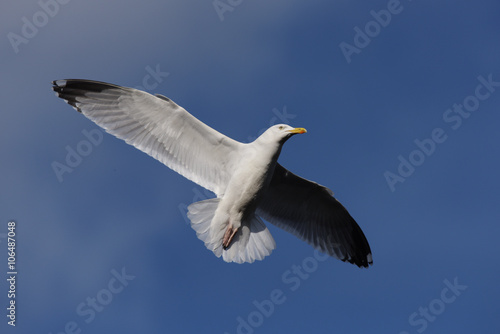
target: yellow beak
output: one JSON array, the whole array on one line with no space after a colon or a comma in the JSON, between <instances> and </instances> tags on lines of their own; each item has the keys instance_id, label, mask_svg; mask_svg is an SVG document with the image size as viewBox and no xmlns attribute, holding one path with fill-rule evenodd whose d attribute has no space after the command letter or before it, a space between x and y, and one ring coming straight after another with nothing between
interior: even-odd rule
<instances>
[{"instance_id":1,"label":"yellow beak","mask_svg":"<svg viewBox=\"0 0 500 334\"><path fill-rule=\"evenodd\" d=\"M290 133L297 134L302 134L307 132L305 128L295 128L291 130L289 130Z\"/></svg>"}]
</instances>

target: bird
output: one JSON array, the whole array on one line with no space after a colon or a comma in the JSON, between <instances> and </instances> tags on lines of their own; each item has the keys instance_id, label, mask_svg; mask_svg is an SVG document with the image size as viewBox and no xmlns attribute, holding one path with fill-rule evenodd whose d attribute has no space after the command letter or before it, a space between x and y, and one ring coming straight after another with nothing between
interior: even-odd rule
<instances>
[{"instance_id":1,"label":"bird","mask_svg":"<svg viewBox=\"0 0 500 334\"><path fill-rule=\"evenodd\" d=\"M252 142L244 143L234 140L203 123L169 98L159 94L154 95L144 91L103 82L79 79L52 80L52 88L56 95L106 131L149 155L183 176L214 193L216 197L189 204L187 214L191 226L207 249L226 262L249 263L266 258L276 247L276 243L263 220L289 232L318 250L344 262L348 262L362 268L368 268L373 262L370 246L361 228L329 188L294 174L277 162L284 143L294 135L307 133L306 129L285 124L277 124L270 127Z\"/></svg>"}]
</instances>

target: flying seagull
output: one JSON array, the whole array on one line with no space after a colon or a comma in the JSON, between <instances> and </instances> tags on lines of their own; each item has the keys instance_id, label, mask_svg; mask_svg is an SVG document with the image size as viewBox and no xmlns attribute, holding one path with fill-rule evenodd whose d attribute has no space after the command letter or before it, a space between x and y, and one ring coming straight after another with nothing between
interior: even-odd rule
<instances>
[{"instance_id":1,"label":"flying seagull","mask_svg":"<svg viewBox=\"0 0 500 334\"><path fill-rule=\"evenodd\" d=\"M252 143L240 143L220 133L200 121L170 99L159 94L153 95L143 91L102 82L76 79L52 81L55 94L108 132L141 150L190 180L215 193L216 197L191 204L188 208L188 216L199 239L218 257L227 262L250 263L268 256L277 245L261 218L293 234L322 252L343 261L347 261L361 267L367 267L373 263L370 247L361 229L345 208L334 198L331 190L323 186L295 175L280 165L277 161L283 145L292 135L306 133L305 128L294 128L285 124L274 125L268 129Z\"/></svg>"}]
</instances>

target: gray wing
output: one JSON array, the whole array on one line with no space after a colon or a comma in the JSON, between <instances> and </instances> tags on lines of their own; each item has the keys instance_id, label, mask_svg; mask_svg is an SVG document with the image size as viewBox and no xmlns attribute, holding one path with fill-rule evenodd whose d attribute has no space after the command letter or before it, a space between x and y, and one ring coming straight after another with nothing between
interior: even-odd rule
<instances>
[{"instance_id":1,"label":"gray wing","mask_svg":"<svg viewBox=\"0 0 500 334\"><path fill-rule=\"evenodd\" d=\"M273 224L293 234L323 252L343 261L347 261L361 267L367 267L373 263L370 247L366 238L361 229L345 208L334 198L330 189L300 177L290 172L277 163L270 185L257 210L257 214Z\"/></svg>"},{"instance_id":2,"label":"gray wing","mask_svg":"<svg viewBox=\"0 0 500 334\"><path fill-rule=\"evenodd\" d=\"M141 150L187 178L212 191L218 196L222 196L229 181L233 165L239 160L238 152L242 144L218 132L200 121L170 99L159 95L155 96L143 91L95 81L71 79L53 81L53 88L57 96L65 100L70 105L110 133Z\"/></svg>"}]
</instances>

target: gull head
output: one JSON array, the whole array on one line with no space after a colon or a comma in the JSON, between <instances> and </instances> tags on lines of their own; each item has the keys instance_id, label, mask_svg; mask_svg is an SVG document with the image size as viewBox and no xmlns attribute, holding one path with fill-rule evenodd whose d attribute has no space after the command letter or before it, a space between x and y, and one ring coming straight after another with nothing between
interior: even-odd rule
<instances>
[{"instance_id":1,"label":"gull head","mask_svg":"<svg viewBox=\"0 0 500 334\"><path fill-rule=\"evenodd\" d=\"M270 142L274 142L282 144L292 136L296 134L302 134L308 132L303 128L295 128L286 124L278 124L271 127L264 132L258 139L259 141Z\"/></svg>"}]
</instances>

